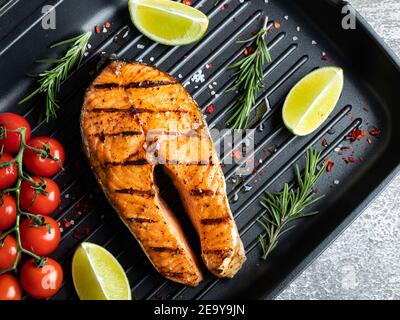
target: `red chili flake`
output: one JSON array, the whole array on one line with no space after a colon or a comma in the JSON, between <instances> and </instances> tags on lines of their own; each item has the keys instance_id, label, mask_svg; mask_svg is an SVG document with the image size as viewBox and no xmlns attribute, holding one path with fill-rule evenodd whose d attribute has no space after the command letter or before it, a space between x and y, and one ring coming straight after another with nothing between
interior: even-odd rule
<instances>
[{"instance_id":1,"label":"red chili flake","mask_svg":"<svg viewBox=\"0 0 400 320\"><path fill-rule=\"evenodd\" d=\"M319 192L319 189L318 188L314 188L313 187L312 192L315 194Z\"/></svg>"},{"instance_id":2,"label":"red chili flake","mask_svg":"<svg viewBox=\"0 0 400 320\"><path fill-rule=\"evenodd\" d=\"M208 63L205 65L206 69L209 69L213 67L214 66L210 63Z\"/></svg>"},{"instance_id":3,"label":"red chili flake","mask_svg":"<svg viewBox=\"0 0 400 320\"><path fill-rule=\"evenodd\" d=\"M341 152L340 150L338 153L339 156L342 156L343 154L342 150Z\"/></svg>"},{"instance_id":4,"label":"red chili flake","mask_svg":"<svg viewBox=\"0 0 400 320\"><path fill-rule=\"evenodd\" d=\"M91 231L92 230L88 227L87 227L83 229L82 232L83 235L86 236L90 235Z\"/></svg>"},{"instance_id":5,"label":"red chili flake","mask_svg":"<svg viewBox=\"0 0 400 320\"><path fill-rule=\"evenodd\" d=\"M253 47L246 47L244 50L244 55L247 56L251 55L255 50L255 48Z\"/></svg>"},{"instance_id":6,"label":"red chili flake","mask_svg":"<svg viewBox=\"0 0 400 320\"><path fill-rule=\"evenodd\" d=\"M379 129L375 128L373 129L372 129L369 131L370 135L377 137L380 137L381 133L381 131Z\"/></svg>"},{"instance_id":7,"label":"red chili flake","mask_svg":"<svg viewBox=\"0 0 400 320\"><path fill-rule=\"evenodd\" d=\"M327 163L327 172L331 172L331 170L332 170L334 166L334 162L333 162L330 160L328 160Z\"/></svg>"},{"instance_id":8,"label":"red chili flake","mask_svg":"<svg viewBox=\"0 0 400 320\"><path fill-rule=\"evenodd\" d=\"M355 142L356 140L360 141L362 138L362 137L366 135L366 131L361 131L360 129L356 128L346 137L346 139L352 141L350 142Z\"/></svg>"},{"instance_id":9,"label":"red chili flake","mask_svg":"<svg viewBox=\"0 0 400 320\"><path fill-rule=\"evenodd\" d=\"M186 5L191 6L192 5L192 1L190 0L182 0L182 3Z\"/></svg>"},{"instance_id":10,"label":"red chili flake","mask_svg":"<svg viewBox=\"0 0 400 320\"><path fill-rule=\"evenodd\" d=\"M82 238L81 234L78 230L74 230L73 233L73 237L78 240L80 240Z\"/></svg>"},{"instance_id":11,"label":"red chili flake","mask_svg":"<svg viewBox=\"0 0 400 320\"><path fill-rule=\"evenodd\" d=\"M352 157L348 157L348 161L351 163L355 163L355 159Z\"/></svg>"},{"instance_id":12,"label":"red chili flake","mask_svg":"<svg viewBox=\"0 0 400 320\"><path fill-rule=\"evenodd\" d=\"M371 138L367 138L367 142L370 144L372 144L372 139Z\"/></svg>"},{"instance_id":13,"label":"red chili flake","mask_svg":"<svg viewBox=\"0 0 400 320\"><path fill-rule=\"evenodd\" d=\"M260 164L256 164L253 169L252 173L255 173L258 169L260 166Z\"/></svg>"},{"instance_id":14,"label":"red chili flake","mask_svg":"<svg viewBox=\"0 0 400 320\"><path fill-rule=\"evenodd\" d=\"M253 163L253 158L252 160L251 158L247 160L246 163L249 164Z\"/></svg>"},{"instance_id":15,"label":"red chili flake","mask_svg":"<svg viewBox=\"0 0 400 320\"><path fill-rule=\"evenodd\" d=\"M95 27L95 31L97 34L101 32L100 28L97 24Z\"/></svg>"},{"instance_id":16,"label":"red chili flake","mask_svg":"<svg viewBox=\"0 0 400 320\"><path fill-rule=\"evenodd\" d=\"M210 104L206 109L206 113L210 114L214 112L215 111L215 107L214 104Z\"/></svg>"},{"instance_id":17,"label":"red chili flake","mask_svg":"<svg viewBox=\"0 0 400 320\"><path fill-rule=\"evenodd\" d=\"M227 5L223 4L220 9L222 10L220 11L224 11L226 7L226 6Z\"/></svg>"},{"instance_id":18,"label":"red chili flake","mask_svg":"<svg viewBox=\"0 0 400 320\"><path fill-rule=\"evenodd\" d=\"M327 147L328 145L328 143L326 139L323 139L322 141L322 145L323 147Z\"/></svg>"},{"instance_id":19,"label":"red chili flake","mask_svg":"<svg viewBox=\"0 0 400 320\"><path fill-rule=\"evenodd\" d=\"M110 22L107 21L104 25L105 28L110 28L111 25Z\"/></svg>"},{"instance_id":20,"label":"red chili flake","mask_svg":"<svg viewBox=\"0 0 400 320\"><path fill-rule=\"evenodd\" d=\"M343 151L352 150L352 147L350 146L342 146L341 149Z\"/></svg>"},{"instance_id":21,"label":"red chili flake","mask_svg":"<svg viewBox=\"0 0 400 320\"><path fill-rule=\"evenodd\" d=\"M263 172L260 172L259 176L262 177L265 175L265 172L261 171Z\"/></svg>"},{"instance_id":22,"label":"red chili flake","mask_svg":"<svg viewBox=\"0 0 400 320\"><path fill-rule=\"evenodd\" d=\"M360 157L359 158L360 161L365 161L365 157L362 156Z\"/></svg>"},{"instance_id":23,"label":"red chili flake","mask_svg":"<svg viewBox=\"0 0 400 320\"><path fill-rule=\"evenodd\" d=\"M363 109L365 112L369 112L369 109L367 107L363 107Z\"/></svg>"},{"instance_id":24,"label":"red chili flake","mask_svg":"<svg viewBox=\"0 0 400 320\"><path fill-rule=\"evenodd\" d=\"M62 221L64 225L64 227L68 229L69 228L73 225L69 222L71 221L68 221L65 217Z\"/></svg>"},{"instance_id":25,"label":"red chili flake","mask_svg":"<svg viewBox=\"0 0 400 320\"><path fill-rule=\"evenodd\" d=\"M321 59L324 61L327 61L328 59L328 55L324 53L325 54L323 54Z\"/></svg>"},{"instance_id":26,"label":"red chili flake","mask_svg":"<svg viewBox=\"0 0 400 320\"><path fill-rule=\"evenodd\" d=\"M237 150L235 151L233 151L231 152L231 156L237 160L240 160L241 158L241 152Z\"/></svg>"}]
</instances>

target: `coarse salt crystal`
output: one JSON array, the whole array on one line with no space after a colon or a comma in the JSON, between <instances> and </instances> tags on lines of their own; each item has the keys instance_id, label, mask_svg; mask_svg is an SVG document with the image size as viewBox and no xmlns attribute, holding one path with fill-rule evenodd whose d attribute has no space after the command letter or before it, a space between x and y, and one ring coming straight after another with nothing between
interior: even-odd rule
<instances>
[{"instance_id":1,"label":"coarse salt crystal","mask_svg":"<svg viewBox=\"0 0 400 320\"><path fill-rule=\"evenodd\" d=\"M301 30L300 25L299 27L298 25L296 29L299 33Z\"/></svg>"},{"instance_id":2,"label":"coarse salt crystal","mask_svg":"<svg viewBox=\"0 0 400 320\"><path fill-rule=\"evenodd\" d=\"M297 41L298 39L297 35L296 37L295 35L293 38L294 41Z\"/></svg>"},{"instance_id":3,"label":"coarse salt crystal","mask_svg":"<svg viewBox=\"0 0 400 320\"><path fill-rule=\"evenodd\" d=\"M283 19L288 20L289 18L289 16L287 15L283 17L285 18Z\"/></svg>"},{"instance_id":4,"label":"coarse salt crystal","mask_svg":"<svg viewBox=\"0 0 400 320\"><path fill-rule=\"evenodd\" d=\"M311 43L313 44L311 45L316 45L318 43L314 40L313 39Z\"/></svg>"},{"instance_id":5,"label":"coarse salt crystal","mask_svg":"<svg viewBox=\"0 0 400 320\"><path fill-rule=\"evenodd\" d=\"M200 69L198 70L192 75L191 80L192 82L199 83L199 82L201 83L205 81L205 77L202 70Z\"/></svg>"},{"instance_id":6,"label":"coarse salt crystal","mask_svg":"<svg viewBox=\"0 0 400 320\"><path fill-rule=\"evenodd\" d=\"M211 91L211 95L215 95L215 91Z\"/></svg>"},{"instance_id":7,"label":"coarse salt crystal","mask_svg":"<svg viewBox=\"0 0 400 320\"><path fill-rule=\"evenodd\" d=\"M150 61L153 62L154 61L154 57L150 57Z\"/></svg>"},{"instance_id":8,"label":"coarse salt crystal","mask_svg":"<svg viewBox=\"0 0 400 320\"><path fill-rule=\"evenodd\" d=\"M337 185L341 182L338 180L334 180L334 184Z\"/></svg>"},{"instance_id":9,"label":"coarse salt crystal","mask_svg":"<svg viewBox=\"0 0 400 320\"><path fill-rule=\"evenodd\" d=\"M178 74L178 78L182 79L183 78L182 74Z\"/></svg>"},{"instance_id":10,"label":"coarse salt crystal","mask_svg":"<svg viewBox=\"0 0 400 320\"><path fill-rule=\"evenodd\" d=\"M139 49L143 49L146 47L142 44L137 44L137 48Z\"/></svg>"}]
</instances>

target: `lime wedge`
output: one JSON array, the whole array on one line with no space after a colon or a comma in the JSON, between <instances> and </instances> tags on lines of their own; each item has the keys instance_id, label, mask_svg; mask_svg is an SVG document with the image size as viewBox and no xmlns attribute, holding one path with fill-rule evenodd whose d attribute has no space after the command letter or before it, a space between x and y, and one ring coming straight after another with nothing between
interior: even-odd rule
<instances>
[{"instance_id":1,"label":"lime wedge","mask_svg":"<svg viewBox=\"0 0 400 320\"><path fill-rule=\"evenodd\" d=\"M131 300L131 292L129 283L125 273L118 261L114 258L112 254L102 247L92 243L84 242L75 251L72 262L72 275L75 288L81 300Z\"/></svg>"},{"instance_id":2,"label":"lime wedge","mask_svg":"<svg viewBox=\"0 0 400 320\"><path fill-rule=\"evenodd\" d=\"M149 38L159 43L167 45L176 46L192 43L200 39L206 31L208 26L208 17L200 11L184 4L168 0L129 0L129 10L132 21L137 29Z\"/></svg>"},{"instance_id":3,"label":"lime wedge","mask_svg":"<svg viewBox=\"0 0 400 320\"><path fill-rule=\"evenodd\" d=\"M284 122L287 128L296 135L300 136L304 136L309 134L316 130L328 117L336 105L340 97L343 88L344 78L342 69L337 67L324 67L312 72L299 81L289 93L284 104L282 113Z\"/></svg>"}]
</instances>

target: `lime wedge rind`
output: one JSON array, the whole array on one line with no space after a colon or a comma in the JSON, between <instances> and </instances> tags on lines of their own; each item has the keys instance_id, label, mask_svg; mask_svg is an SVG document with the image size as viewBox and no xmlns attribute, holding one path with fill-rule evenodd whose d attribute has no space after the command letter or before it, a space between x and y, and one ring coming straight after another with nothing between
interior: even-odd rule
<instances>
[{"instance_id":1,"label":"lime wedge rind","mask_svg":"<svg viewBox=\"0 0 400 320\"><path fill-rule=\"evenodd\" d=\"M286 127L294 134L300 136L304 136L309 134L318 129L329 116L338 102L343 89L344 81L343 70L338 67L322 67L310 73L300 80L290 91L285 101L282 112L283 120ZM304 91L306 86L310 86L313 81L318 81L321 76L329 79L328 83L323 82L323 90L319 91L315 91L316 95L313 100L309 105L305 106L297 103L295 97L298 92ZM300 118L293 121L292 113L300 108L306 108L306 110L300 117ZM306 90L313 92L314 88L307 88ZM317 113L319 117L315 117ZM291 121L287 120L291 118Z\"/></svg>"},{"instance_id":2,"label":"lime wedge rind","mask_svg":"<svg viewBox=\"0 0 400 320\"><path fill-rule=\"evenodd\" d=\"M75 288L81 300L131 300L131 291L128 279L122 267L112 254L102 247L92 243L85 242L80 245L75 252L72 263L72 275Z\"/></svg>"},{"instance_id":3,"label":"lime wedge rind","mask_svg":"<svg viewBox=\"0 0 400 320\"><path fill-rule=\"evenodd\" d=\"M168 0L129 0L128 4L131 19L136 28L144 35L152 40L165 45L176 46L188 44L196 42L204 35L208 27L208 19L206 15L200 11L184 4ZM155 13L159 14L160 12L171 21L178 20L186 22L184 28L177 23L170 23L168 28L163 27L162 23L156 23L161 20L151 16ZM146 27L143 18L146 21L151 18L151 28ZM142 13L143 9L147 9L147 13ZM165 35L168 31L168 37Z\"/></svg>"}]
</instances>

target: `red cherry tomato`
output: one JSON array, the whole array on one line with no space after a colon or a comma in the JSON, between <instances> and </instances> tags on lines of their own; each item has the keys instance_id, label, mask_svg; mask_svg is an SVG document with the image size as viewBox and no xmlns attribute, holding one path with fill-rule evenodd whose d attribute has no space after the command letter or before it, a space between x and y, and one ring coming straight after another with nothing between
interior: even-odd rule
<instances>
[{"instance_id":1,"label":"red cherry tomato","mask_svg":"<svg viewBox=\"0 0 400 320\"><path fill-rule=\"evenodd\" d=\"M24 181L21 185L21 191L20 200L22 209L31 213L35 214L48 215L54 211L58 206L60 202L60 192L59 188L56 183L52 180L48 178L43 178L43 182L39 177L33 177L33 180L38 183L42 183L45 182L46 186L45 188L46 194L42 194L35 190L33 184L30 182Z\"/></svg>"},{"instance_id":2,"label":"red cherry tomato","mask_svg":"<svg viewBox=\"0 0 400 320\"><path fill-rule=\"evenodd\" d=\"M10 187L15 184L16 181L18 177L18 171L15 163L11 166L5 167L0 169L0 190L2 190ZM3 153L3 154L0 158L0 163L3 163L8 162L13 159L13 157L7 153Z\"/></svg>"},{"instance_id":3,"label":"red cherry tomato","mask_svg":"<svg viewBox=\"0 0 400 320\"><path fill-rule=\"evenodd\" d=\"M57 293L61 287L63 279L63 271L59 263L49 257L43 267L37 267L34 259L32 258L25 263L22 268L20 276L21 284L24 290L32 297L36 299L45 299L50 297Z\"/></svg>"},{"instance_id":4,"label":"red cherry tomato","mask_svg":"<svg viewBox=\"0 0 400 320\"><path fill-rule=\"evenodd\" d=\"M6 129L11 130L16 130L24 127L26 128L25 141L29 141L31 133L31 128L29 124L26 119L19 115L12 113L0 113L0 126L2 126ZM0 141L0 150L4 144L4 151L8 153L14 154L18 152L20 144L20 134L17 132L7 132L5 138Z\"/></svg>"},{"instance_id":5,"label":"red cherry tomato","mask_svg":"<svg viewBox=\"0 0 400 320\"><path fill-rule=\"evenodd\" d=\"M0 231L4 231L9 229L15 224L16 218L16 203L15 199L11 196L7 194L3 194L3 200L2 202L0 198Z\"/></svg>"},{"instance_id":6,"label":"red cherry tomato","mask_svg":"<svg viewBox=\"0 0 400 320\"><path fill-rule=\"evenodd\" d=\"M57 247L60 241L61 234L60 229L57 222L53 219L49 217L45 216L43 220L44 225L38 226L33 219L26 219L21 222L20 228L20 232L22 247L27 250L31 251L40 256L46 256L53 252Z\"/></svg>"},{"instance_id":7,"label":"red cherry tomato","mask_svg":"<svg viewBox=\"0 0 400 320\"><path fill-rule=\"evenodd\" d=\"M0 270L2 270L13 267L14 264L16 259L17 251L17 242L16 240L13 236L9 235L4 238L1 245L0 243Z\"/></svg>"},{"instance_id":8,"label":"red cherry tomato","mask_svg":"<svg viewBox=\"0 0 400 320\"><path fill-rule=\"evenodd\" d=\"M0 300L21 300L22 294L20 285L17 279L13 276L9 274L3 274L1 275L0 276Z\"/></svg>"},{"instance_id":9,"label":"red cherry tomato","mask_svg":"<svg viewBox=\"0 0 400 320\"><path fill-rule=\"evenodd\" d=\"M59 160L59 161L52 160L41 156L36 152L32 150L26 150L24 156L24 163L25 167L35 175L47 177L52 176L59 172L64 164L65 158L65 154L63 146L57 140L50 137L36 137L31 139L28 143L28 145L34 148L48 151L52 157Z\"/></svg>"}]
</instances>

